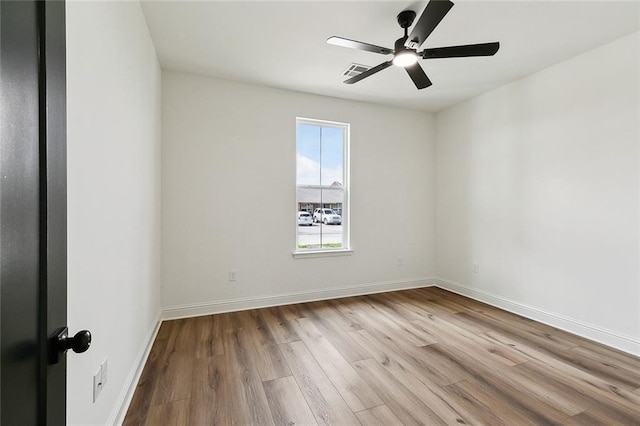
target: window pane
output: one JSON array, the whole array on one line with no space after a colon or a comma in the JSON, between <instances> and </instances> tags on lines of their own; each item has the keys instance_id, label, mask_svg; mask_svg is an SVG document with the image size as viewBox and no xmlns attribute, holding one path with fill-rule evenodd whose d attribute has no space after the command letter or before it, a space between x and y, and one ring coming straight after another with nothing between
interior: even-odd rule
<instances>
[{"instance_id":1,"label":"window pane","mask_svg":"<svg viewBox=\"0 0 640 426\"><path fill-rule=\"evenodd\" d=\"M330 185L336 182L344 184L343 173L344 168L343 159L343 128L325 127L322 128L321 151L321 165L322 185Z\"/></svg>"},{"instance_id":2,"label":"window pane","mask_svg":"<svg viewBox=\"0 0 640 426\"><path fill-rule=\"evenodd\" d=\"M321 128L317 126L305 124L297 124L297 154L296 158L297 164L297 185L321 185L321 170L320 166L321 146Z\"/></svg>"},{"instance_id":3,"label":"window pane","mask_svg":"<svg viewBox=\"0 0 640 426\"><path fill-rule=\"evenodd\" d=\"M343 248L343 230L342 215L337 212L342 210L343 198L343 193L342 186L337 186L322 189L323 212L321 222L321 240L322 248L329 249Z\"/></svg>"},{"instance_id":4,"label":"window pane","mask_svg":"<svg viewBox=\"0 0 640 426\"><path fill-rule=\"evenodd\" d=\"M321 249L321 233L322 229L319 223L317 223L315 218L319 216L314 214L315 210L321 206L321 190L316 187L298 186L297 191L298 209L309 212L311 224L301 224L299 220L297 228L298 232L297 249L303 250L306 249Z\"/></svg>"}]
</instances>

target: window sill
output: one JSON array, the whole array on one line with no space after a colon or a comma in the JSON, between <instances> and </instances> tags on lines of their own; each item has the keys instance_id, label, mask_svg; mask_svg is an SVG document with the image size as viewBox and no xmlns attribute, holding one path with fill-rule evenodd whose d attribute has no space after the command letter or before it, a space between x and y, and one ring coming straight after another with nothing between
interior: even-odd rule
<instances>
[{"instance_id":1,"label":"window sill","mask_svg":"<svg viewBox=\"0 0 640 426\"><path fill-rule=\"evenodd\" d=\"M292 256L297 259L300 258L309 258L326 257L349 256L353 254L353 249L341 249L339 250L320 250L298 251L293 251Z\"/></svg>"}]
</instances>

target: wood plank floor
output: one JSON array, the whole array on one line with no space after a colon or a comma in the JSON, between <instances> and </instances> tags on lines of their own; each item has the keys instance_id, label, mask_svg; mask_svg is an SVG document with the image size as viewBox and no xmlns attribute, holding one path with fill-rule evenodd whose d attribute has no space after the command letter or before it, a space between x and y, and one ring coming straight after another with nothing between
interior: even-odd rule
<instances>
[{"instance_id":1,"label":"wood plank floor","mask_svg":"<svg viewBox=\"0 0 640 426\"><path fill-rule=\"evenodd\" d=\"M428 288L238 312L163 322L125 418L124 425L393 425L436 424L543 425L640 425L640 359L610 348L438 288Z\"/></svg>"}]
</instances>

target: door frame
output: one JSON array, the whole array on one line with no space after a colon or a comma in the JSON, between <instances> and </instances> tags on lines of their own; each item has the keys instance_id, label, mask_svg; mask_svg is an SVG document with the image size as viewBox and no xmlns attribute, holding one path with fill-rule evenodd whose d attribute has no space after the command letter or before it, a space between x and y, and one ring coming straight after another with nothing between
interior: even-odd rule
<instances>
[{"instance_id":1,"label":"door frame","mask_svg":"<svg viewBox=\"0 0 640 426\"><path fill-rule=\"evenodd\" d=\"M66 268L66 86L65 1L3 0L0 4L1 113L0 154L0 231L2 235L0 246L0 317L2 321L0 332L0 422L8 424L31 424L64 425L66 421L66 357L62 353L57 364L50 364L50 338L59 327L65 327L67 317Z\"/></svg>"},{"instance_id":2,"label":"door frame","mask_svg":"<svg viewBox=\"0 0 640 426\"><path fill-rule=\"evenodd\" d=\"M67 214L66 87L66 9L64 0L38 1L40 9L41 55L40 69L41 145L40 189L41 203L41 249L40 258L45 267L41 268L40 293L40 345L41 351L39 388L40 402L39 413L45 416L47 424L66 424L66 356L62 353L57 364L50 364L51 338L59 328L67 325Z\"/></svg>"}]
</instances>

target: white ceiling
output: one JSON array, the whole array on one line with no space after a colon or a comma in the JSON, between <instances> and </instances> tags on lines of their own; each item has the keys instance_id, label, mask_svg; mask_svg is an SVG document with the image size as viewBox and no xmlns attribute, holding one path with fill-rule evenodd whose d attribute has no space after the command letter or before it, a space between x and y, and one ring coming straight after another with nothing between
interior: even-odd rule
<instances>
[{"instance_id":1,"label":"white ceiling","mask_svg":"<svg viewBox=\"0 0 640 426\"><path fill-rule=\"evenodd\" d=\"M179 71L304 92L428 111L440 110L632 33L640 30L640 1L492 1L454 0L455 5L428 39L422 48L499 41L502 47L494 57L423 60L421 64L433 83L431 87L418 91L402 68L392 67L353 85L345 85L341 74L351 62L374 66L391 58L386 56L328 45L325 39L334 35L392 48L394 41L403 35L395 16L402 10L411 9L420 14L428 2L394 1L160 1L143 2L143 9L163 69Z\"/></svg>"}]
</instances>

